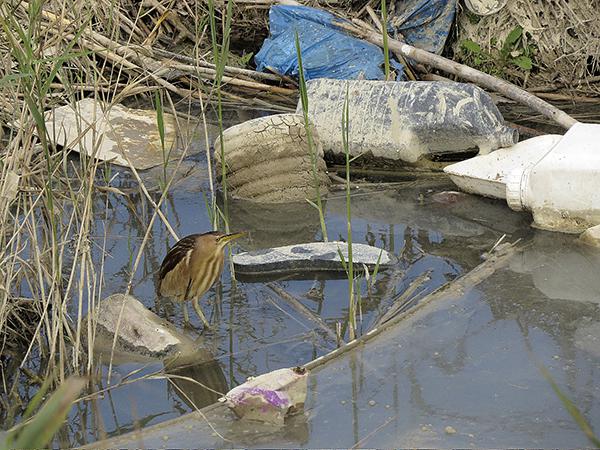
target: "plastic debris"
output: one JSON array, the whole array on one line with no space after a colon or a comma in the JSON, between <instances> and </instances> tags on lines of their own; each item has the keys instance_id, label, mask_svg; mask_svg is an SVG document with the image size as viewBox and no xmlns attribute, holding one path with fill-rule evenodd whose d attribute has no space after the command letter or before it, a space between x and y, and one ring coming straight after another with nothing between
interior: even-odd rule
<instances>
[{"instance_id":1,"label":"plastic debris","mask_svg":"<svg viewBox=\"0 0 600 450\"><path fill-rule=\"evenodd\" d=\"M507 5L507 0L465 0L464 3L468 10L474 14L481 16L486 16L494 14L498 12Z\"/></svg>"},{"instance_id":2,"label":"plastic debris","mask_svg":"<svg viewBox=\"0 0 600 450\"><path fill-rule=\"evenodd\" d=\"M49 137L56 144L101 160L128 167L126 155L136 169L147 169L164 163L164 155L159 133L155 111L126 108L120 104L110 105L90 98L79 101L74 105L68 105L56 108L46 113L45 118ZM175 143L176 137L174 116L164 113L165 137L165 152L169 151Z\"/></svg>"},{"instance_id":3,"label":"plastic debris","mask_svg":"<svg viewBox=\"0 0 600 450\"><path fill-rule=\"evenodd\" d=\"M516 211L526 210L532 212L535 226L543 229L571 233L576 233L600 224L600 191L598 181L600 177L600 124L589 124L577 123L571 127L563 137L540 159L535 160L527 167L514 169L507 178L506 187L506 199L509 206Z\"/></svg>"},{"instance_id":4,"label":"plastic debris","mask_svg":"<svg viewBox=\"0 0 600 450\"><path fill-rule=\"evenodd\" d=\"M397 12L389 21L388 29L393 37L400 33L403 37L405 42L411 45L433 53L441 54L454 19L456 8L456 0L409 0L397 3Z\"/></svg>"},{"instance_id":5,"label":"plastic debris","mask_svg":"<svg viewBox=\"0 0 600 450\"><path fill-rule=\"evenodd\" d=\"M510 146L518 142L518 131L505 126L503 117L486 92L472 84L445 82L407 82L352 80L348 81L324 79L307 82L309 102L309 117L317 127L324 150L329 150L338 155L345 155L341 120L345 99L348 92L350 137L349 150L351 155L371 154L375 157L416 163L425 157L431 157L451 153L471 152L478 147L483 154L497 148Z\"/></svg>"},{"instance_id":6,"label":"plastic debris","mask_svg":"<svg viewBox=\"0 0 600 450\"><path fill-rule=\"evenodd\" d=\"M333 241L331 242L319 242L307 243L240 253L233 256L233 261L237 273L248 275L249 274L283 273L315 271L343 271L344 265L339 257L341 252L346 263L348 256L348 244L344 242ZM359 269L365 266L372 268L379 263L379 269L382 270L396 263L397 258L393 254L382 249L364 244L354 243L352 246L353 262Z\"/></svg>"},{"instance_id":7,"label":"plastic debris","mask_svg":"<svg viewBox=\"0 0 600 450\"><path fill-rule=\"evenodd\" d=\"M526 140L511 147L448 166L444 170L458 186L465 191L497 198L505 198L509 206L516 211L532 211L535 227L549 230L570 233L579 233L600 223L600 193L597 180L600 175L600 125L577 123L570 128L564 136L554 135L541 136Z\"/></svg>"},{"instance_id":8,"label":"plastic debris","mask_svg":"<svg viewBox=\"0 0 600 450\"><path fill-rule=\"evenodd\" d=\"M303 409L307 392L308 371L302 367L280 369L252 378L231 390L219 400L224 403L240 418L247 420L254 420L282 426L286 417L299 412Z\"/></svg>"},{"instance_id":9,"label":"plastic debris","mask_svg":"<svg viewBox=\"0 0 600 450\"><path fill-rule=\"evenodd\" d=\"M383 52L379 47L348 35L338 29L333 23L341 19L325 11L304 6L288 5L278 5L271 7L269 14L270 36L255 57L257 70L264 71L270 69L284 75L298 75L298 64L295 43L295 35L297 31L301 47L306 80L318 78L383 80L385 76L382 69L383 61ZM401 34L406 42L412 45L438 54L442 51L455 15L456 0L411 0L399 3L397 13L389 18L388 29L392 37ZM403 65L393 59L389 61L397 73L400 80L403 75Z\"/></svg>"},{"instance_id":10,"label":"plastic debris","mask_svg":"<svg viewBox=\"0 0 600 450\"><path fill-rule=\"evenodd\" d=\"M506 181L508 176L513 170L526 168L539 159L551 149L562 137L561 135L545 135L525 140L507 148L499 149L489 154L475 157L448 166L443 169L455 184L463 191L494 198L506 199Z\"/></svg>"},{"instance_id":11,"label":"plastic debris","mask_svg":"<svg viewBox=\"0 0 600 450\"><path fill-rule=\"evenodd\" d=\"M306 202L306 198L315 199L314 177L303 115L294 114L279 114L250 120L225 130L223 136L226 164L228 171L227 182L231 193L234 197L248 199L258 202L267 203ZM330 181L326 173L326 167L318 135L313 126L313 142L322 195L326 194ZM220 138L215 140L215 157L220 165L221 150Z\"/></svg>"},{"instance_id":12,"label":"plastic debris","mask_svg":"<svg viewBox=\"0 0 600 450\"><path fill-rule=\"evenodd\" d=\"M297 31L301 47L303 66L307 80L322 77L340 79L384 79L384 73L381 67L384 62L383 52L379 47L348 35L335 27L332 22L340 19L325 11L304 6L278 5L271 7L269 14L270 37L264 41L262 49L254 56L258 71L265 71L269 69L281 74L297 76L299 71L295 41L295 35Z\"/></svg>"}]
</instances>

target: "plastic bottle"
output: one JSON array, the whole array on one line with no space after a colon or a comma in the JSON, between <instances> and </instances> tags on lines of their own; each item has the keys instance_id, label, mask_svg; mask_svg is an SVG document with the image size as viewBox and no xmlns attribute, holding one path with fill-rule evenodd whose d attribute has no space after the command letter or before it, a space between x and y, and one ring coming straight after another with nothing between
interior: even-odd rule
<instances>
[{"instance_id":1,"label":"plastic bottle","mask_svg":"<svg viewBox=\"0 0 600 450\"><path fill-rule=\"evenodd\" d=\"M510 146L518 142L518 131L505 126L502 116L486 92L474 85L450 82L407 82L317 79L307 82L309 102L309 117L317 129L324 148L336 154L343 154L342 114L347 92L349 115L349 150L353 156L370 153L376 157L415 163L425 156L467 152L479 149L482 154L498 148Z\"/></svg>"},{"instance_id":2,"label":"plastic bottle","mask_svg":"<svg viewBox=\"0 0 600 450\"><path fill-rule=\"evenodd\" d=\"M535 226L543 229L573 233L580 232L592 226L600 224L600 124L585 124L579 123L571 127L561 140L547 152L536 162L526 167L513 170L508 176L506 182L506 200L513 210L528 210L532 212Z\"/></svg>"}]
</instances>

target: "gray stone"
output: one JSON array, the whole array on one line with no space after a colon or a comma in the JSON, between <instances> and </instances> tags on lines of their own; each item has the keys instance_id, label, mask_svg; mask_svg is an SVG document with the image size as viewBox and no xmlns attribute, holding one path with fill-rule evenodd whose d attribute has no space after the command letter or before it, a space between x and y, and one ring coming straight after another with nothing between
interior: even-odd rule
<instances>
[{"instance_id":1,"label":"gray stone","mask_svg":"<svg viewBox=\"0 0 600 450\"><path fill-rule=\"evenodd\" d=\"M95 351L109 353L111 352L114 336L118 328L118 336L115 350L119 357L126 359L126 355L150 358L158 358L171 357L192 352L194 345L193 341L177 331L172 324L161 318L148 309L140 302L132 296L121 294L113 294L101 302L95 317L97 334L94 344Z\"/></svg>"},{"instance_id":2,"label":"gray stone","mask_svg":"<svg viewBox=\"0 0 600 450\"><path fill-rule=\"evenodd\" d=\"M283 273L305 271L343 271L343 265L338 250L340 250L346 262L348 257L348 245L344 242L335 241L331 242L318 242L299 244L241 253L233 256L233 260L237 273L248 274ZM361 269L363 264L372 269L379 262L379 268L384 269L396 263L397 259L394 255L382 249L364 244L353 244L352 249L354 265Z\"/></svg>"}]
</instances>

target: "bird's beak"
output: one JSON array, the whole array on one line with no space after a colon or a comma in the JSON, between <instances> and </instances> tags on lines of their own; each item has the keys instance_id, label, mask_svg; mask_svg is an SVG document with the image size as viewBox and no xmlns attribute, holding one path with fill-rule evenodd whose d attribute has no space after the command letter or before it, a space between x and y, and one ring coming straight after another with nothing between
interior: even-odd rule
<instances>
[{"instance_id":1,"label":"bird's beak","mask_svg":"<svg viewBox=\"0 0 600 450\"><path fill-rule=\"evenodd\" d=\"M223 243L224 244L241 237L246 235L248 233L244 232L237 232L239 233L235 233L227 234L219 238L219 243Z\"/></svg>"}]
</instances>

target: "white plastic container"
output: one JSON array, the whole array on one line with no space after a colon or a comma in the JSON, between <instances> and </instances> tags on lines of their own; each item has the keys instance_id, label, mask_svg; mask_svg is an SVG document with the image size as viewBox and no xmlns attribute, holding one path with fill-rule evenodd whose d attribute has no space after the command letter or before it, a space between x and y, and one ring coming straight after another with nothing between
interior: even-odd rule
<instances>
[{"instance_id":1,"label":"white plastic container","mask_svg":"<svg viewBox=\"0 0 600 450\"><path fill-rule=\"evenodd\" d=\"M562 139L563 135L544 135L522 141L515 145L507 148L502 148L488 154L474 157L445 167L444 170L455 184L463 191L494 198L506 199L506 181L509 175L516 170L523 170L538 161Z\"/></svg>"},{"instance_id":2,"label":"white plastic container","mask_svg":"<svg viewBox=\"0 0 600 450\"><path fill-rule=\"evenodd\" d=\"M558 143L531 165L514 169L506 178L506 200L513 210L528 210L532 212L535 227L549 230L573 233L580 232L590 227L600 224L600 124L585 124L579 123L572 126Z\"/></svg>"}]
</instances>

